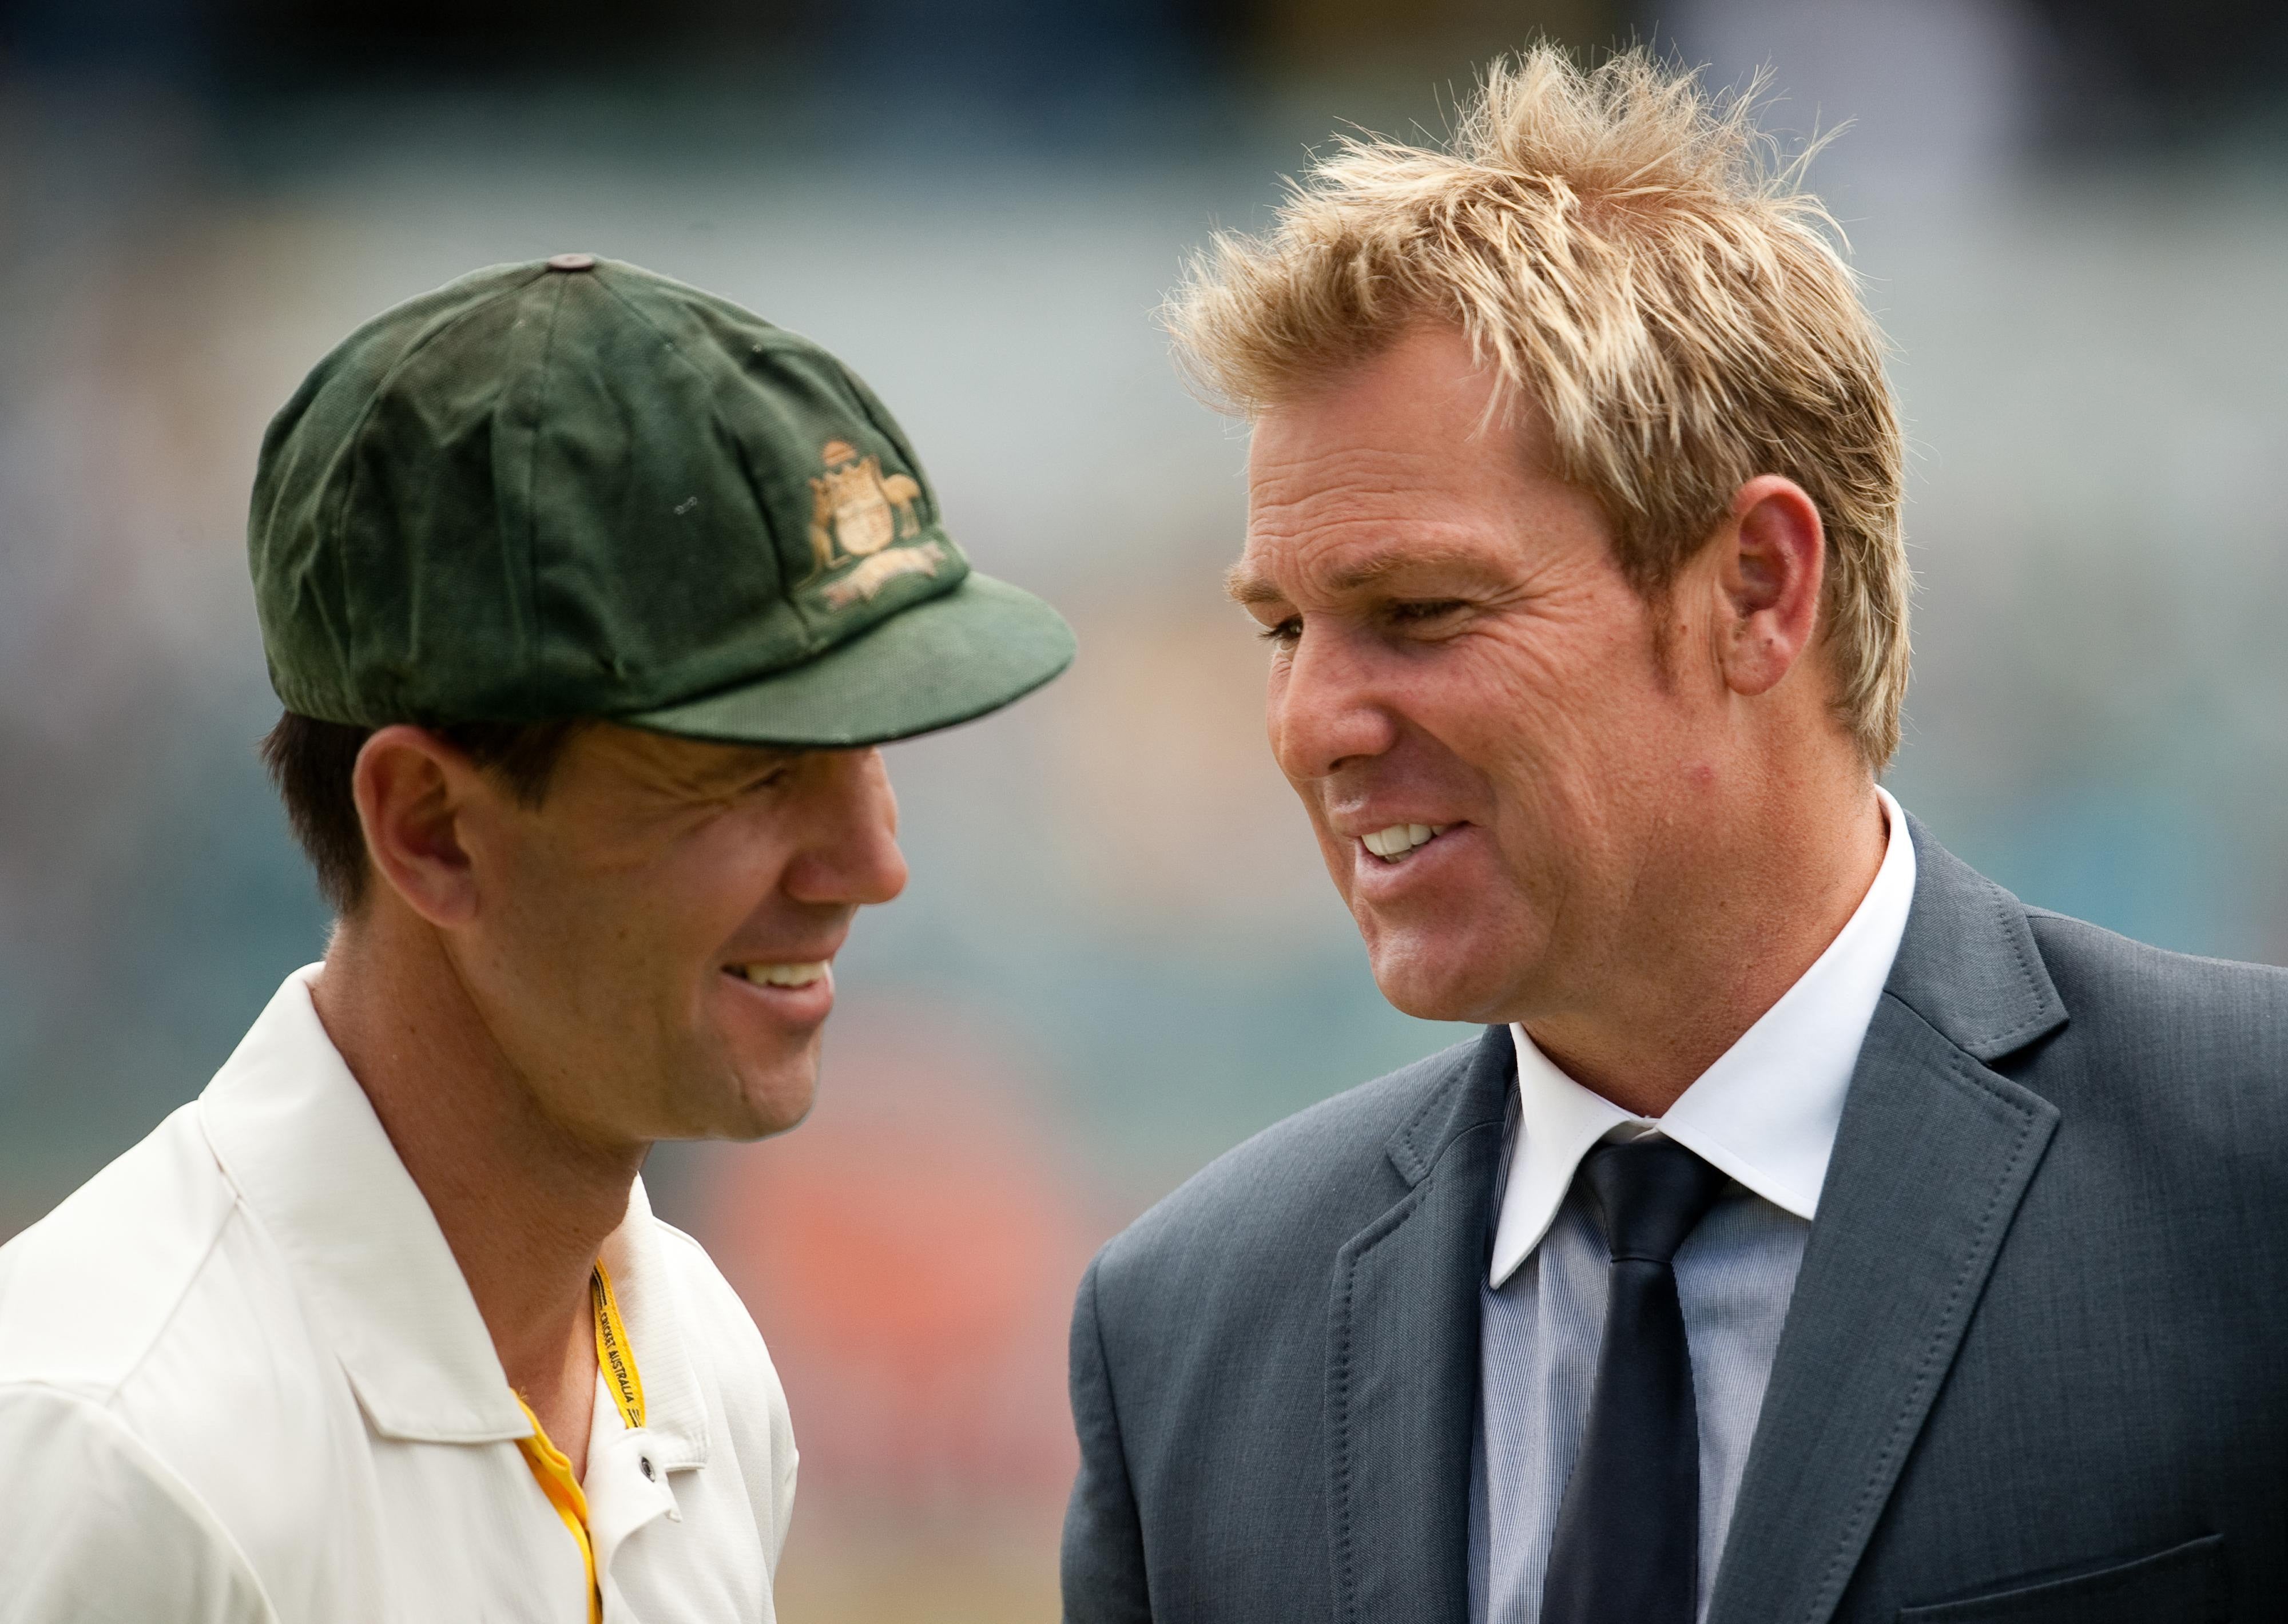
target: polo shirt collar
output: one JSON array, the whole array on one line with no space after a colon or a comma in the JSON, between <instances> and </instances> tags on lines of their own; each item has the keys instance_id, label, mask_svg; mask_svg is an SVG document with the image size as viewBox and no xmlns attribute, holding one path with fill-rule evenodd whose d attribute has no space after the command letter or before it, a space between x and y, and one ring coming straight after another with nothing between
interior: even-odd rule
<instances>
[{"instance_id":1,"label":"polo shirt collar","mask_svg":"<svg viewBox=\"0 0 2288 1624\"><path fill-rule=\"evenodd\" d=\"M645 1430L659 1466L671 1470L703 1466L708 1456L708 1436L704 1399L680 1327L686 1317L684 1305L677 1298L677 1275L661 1254L664 1246L690 1244L655 1220L640 1177L632 1187L628 1214L599 1250L600 1260L608 1273L645 1396Z\"/></svg>"},{"instance_id":2,"label":"polo shirt collar","mask_svg":"<svg viewBox=\"0 0 2288 1624\"><path fill-rule=\"evenodd\" d=\"M475 1302L427 1204L318 1017L309 991L323 965L310 965L290 976L199 1099L200 1120L219 1164L254 1220L279 1249L320 1333L341 1362L371 1426L384 1437L420 1442L481 1444L529 1437L532 1427L512 1391ZM659 1257L660 1234L639 1179L624 1221L601 1246L647 1395L647 1430L659 1434L663 1463L699 1465L707 1454L703 1402L677 1325L672 1278Z\"/></svg>"},{"instance_id":3,"label":"polo shirt collar","mask_svg":"<svg viewBox=\"0 0 2288 1624\"><path fill-rule=\"evenodd\" d=\"M1490 1285L1498 1289L1537 1247L1561 1206L1581 1158L1603 1140L1656 1132L1685 1146L1764 1199L1807 1222L1814 1216L1856 1058L1903 935L1914 892L1915 856L1903 812L1887 792L1877 788L1887 827L1887 850L1874 881L1843 929L1800 978L1657 1118L1636 1117L1573 1080L1541 1053L1520 1023L1511 1027L1517 1059L1519 1108L1509 1175L1503 1191L1490 1270Z\"/></svg>"}]
</instances>

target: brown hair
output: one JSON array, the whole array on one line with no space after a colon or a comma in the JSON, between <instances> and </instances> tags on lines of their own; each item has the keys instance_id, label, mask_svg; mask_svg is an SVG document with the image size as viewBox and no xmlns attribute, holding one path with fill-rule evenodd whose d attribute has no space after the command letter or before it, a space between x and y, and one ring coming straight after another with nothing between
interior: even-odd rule
<instances>
[{"instance_id":1,"label":"brown hair","mask_svg":"<svg viewBox=\"0 0 2288 1624\"><path fill-rule=\"evenodd\" d=\"M1904 458L1896 407L1881 370L1885 344L1838 249L1833 221L1752 121L1752 98L1720 98L1638 48L1585 70L1545 44L1492 66L1442 151L1371 138L1341 139L1294 183L1266 235L1218 235L1164 312L1188 373L1218 403L1248 416L1303 398L1424 319L1454 323L1511 390L1545 409L1554 433L1558 474L1596 497L1613 527L1618 561L1643 597L1655 601L1722 520L1738 487L1759 474L1779 473L1804 487L1821 512L1828 544L1822 627L1837 679L1836 714L1878 771L1896 750L1908 668L1909 571L1899 521Z\"/></svg>"},{"instance_id":2,"label":"brown hair","mask_svg":"<svg viewBox=\"0 0 2288 1624\"><path fill-rule=\"evenodd\" d=\"M357 756L376 728L323 720L287 711L259 744L260 754L283 801L291 830L314 867L319 892L338 915L353 915L363 903L369 874L367 848L352 789ZM429 730L502 779L521 803L535 808L543 803L565 747L584 722L574 719L531 722L465 722L433 727Z\"/></svg>"}]
</instances>

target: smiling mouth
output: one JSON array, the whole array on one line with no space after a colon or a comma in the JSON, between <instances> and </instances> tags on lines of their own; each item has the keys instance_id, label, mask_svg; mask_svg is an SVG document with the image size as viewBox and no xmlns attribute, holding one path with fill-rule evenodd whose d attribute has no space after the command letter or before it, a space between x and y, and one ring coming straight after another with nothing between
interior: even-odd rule
<instances>
[{"instance_id":1,"label":"smiling mouth","mask_svg":"<svg viewBox=\"0 0 2288 1624\"><path fill-rule=\"evenodd\" d=\"M1403 863L1414 851L1457 825L1410 824L1392 825L1363 835L1360 840L1368 851L1390 864Z\"/></svg>"},{"instance_id":2,"label":"smiling mouth","mask_svg":"<svg viewBox=\"0 0 2288 1624\"><path fill-rule=\"evenodd\" d=\"M752 963L727 966L725 973L757 985L791 989L807 986L824 977L829 972L829 962L822 960L793 963Z\"/></svg>"}]
</instances>

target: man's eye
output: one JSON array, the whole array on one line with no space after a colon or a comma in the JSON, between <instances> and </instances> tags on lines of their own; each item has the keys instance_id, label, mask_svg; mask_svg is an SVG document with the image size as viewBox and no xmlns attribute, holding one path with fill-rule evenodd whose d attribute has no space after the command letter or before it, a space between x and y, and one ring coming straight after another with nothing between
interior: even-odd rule
<instances>
[{"instance_id":1,"label":"man's eye","mask_svg":"<svg viewBox=\"0 0 2288 1624\"><path fill-rule=\"evenodd\" d=\"M1389 612L1392 619L1402 625L1416 625L1436 621L1458 612L1466 607L1460 600L1443 600L1404 602L1394 605Z\"/></svg>"},{"instance_id":2,"label":"man's eye","mask_svg":"<svg viewBox=\"0 0 2288 1624\"><path fill-rule=\"evenodd\" d=\"M1283 644L1291 643L1300 637L1301 628L1300 617L1291 617L1275 625L1263 627L1258 635L1266 641Z\"/></svg>"}]
</instances>

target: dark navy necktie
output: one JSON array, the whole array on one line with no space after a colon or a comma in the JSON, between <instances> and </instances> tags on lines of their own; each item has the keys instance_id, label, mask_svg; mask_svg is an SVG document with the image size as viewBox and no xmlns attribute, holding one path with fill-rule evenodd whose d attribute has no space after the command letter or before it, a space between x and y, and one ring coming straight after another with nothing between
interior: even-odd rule
<instances>
[{"instance_id":1,"label":"dark navy necktie","mask_svg":"<svg viewBox=\"0 0 2288 1624\"><path fill-rule=\"evenodd\" d=\"M1561 1502L1545 1584L1542 1624L1691 1624L1696 1617L1699 1550L1699 1438L1691 1366L1672 1264L1673 1254L1715 1201L1725 1176L1684 1147L1656 1136L1599 1149L1584 1160L1579 1174L1610 1249L1609 1301L1582 1448Z\"/></svg>"}]
</instances>

